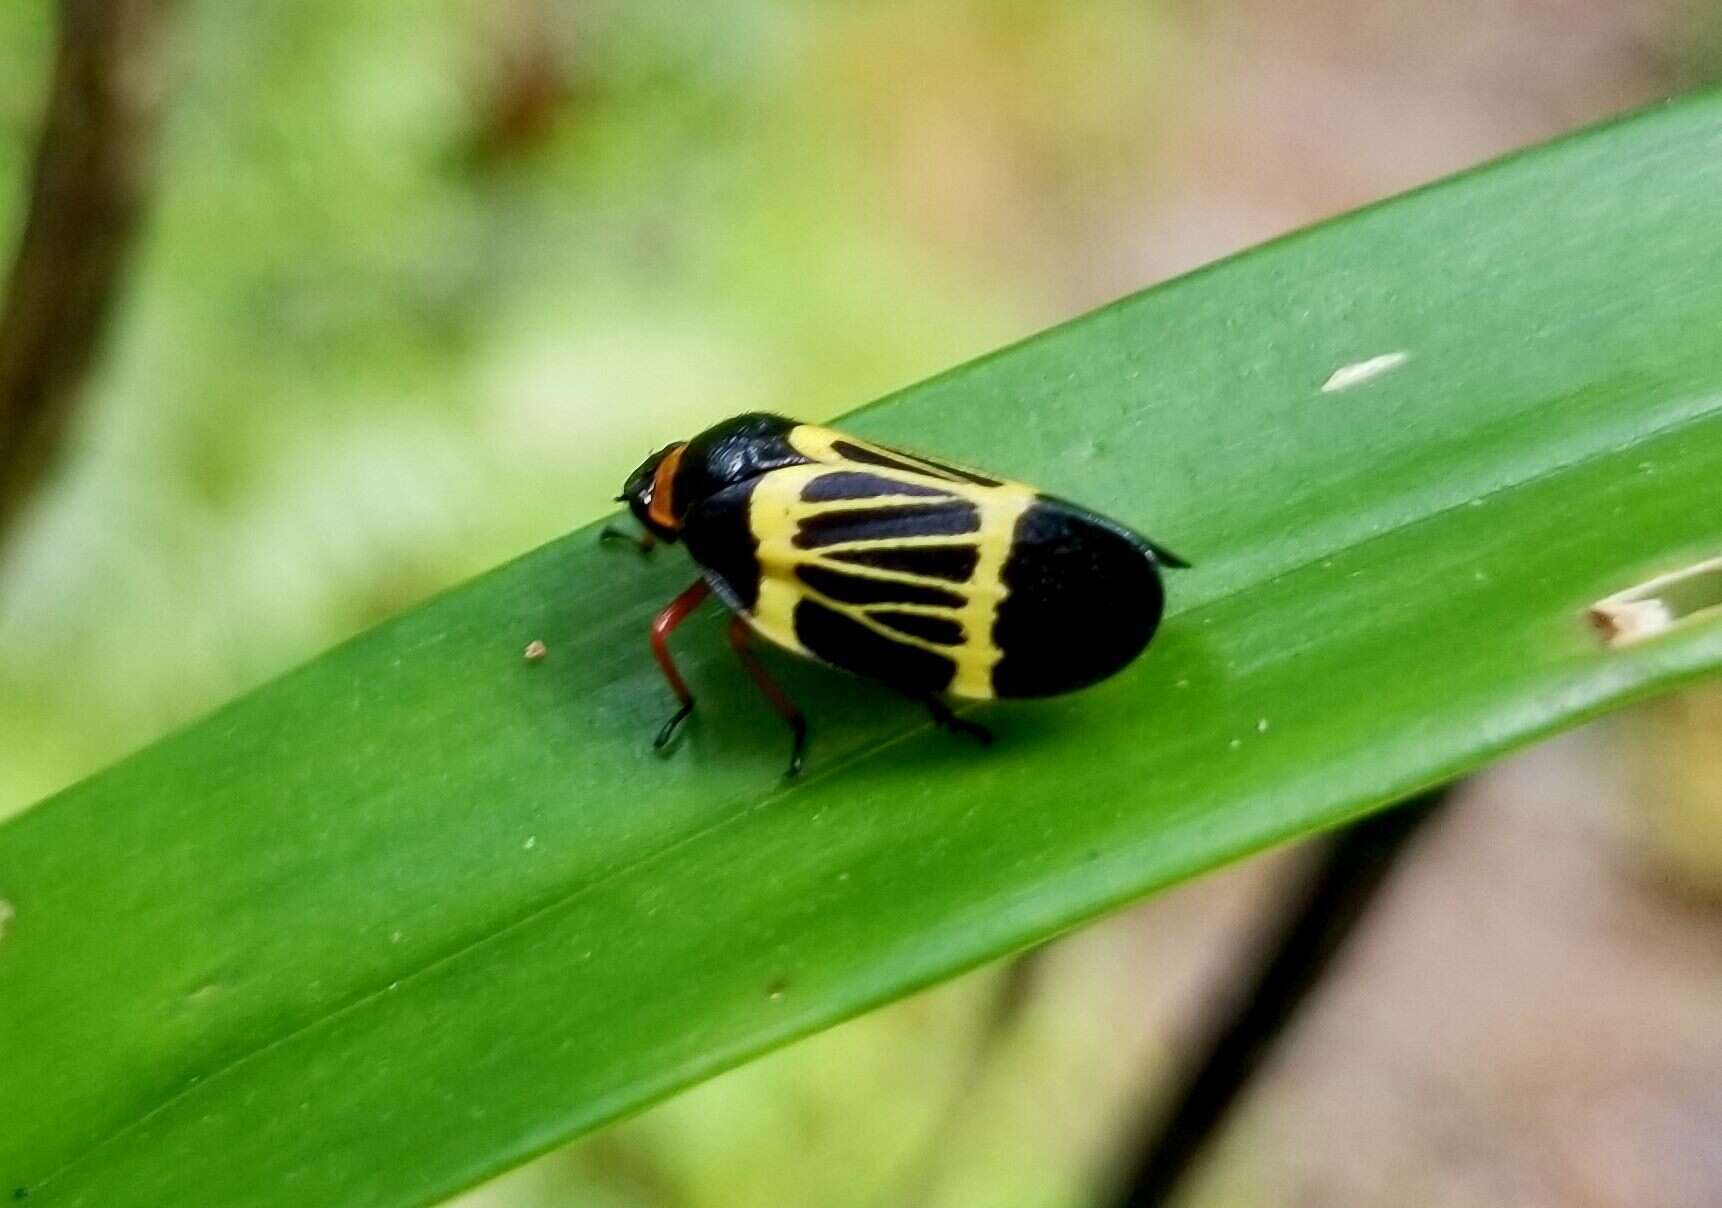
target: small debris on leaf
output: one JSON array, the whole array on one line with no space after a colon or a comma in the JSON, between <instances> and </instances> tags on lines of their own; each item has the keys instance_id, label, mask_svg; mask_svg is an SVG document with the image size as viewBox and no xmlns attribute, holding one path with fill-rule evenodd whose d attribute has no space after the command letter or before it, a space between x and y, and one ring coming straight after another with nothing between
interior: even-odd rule
<instances>
[{"instance_id":1,"label":"small debris on leaf","mask_svg":"<svg viewBox=\"0 0 1722 1208\"><path fill-rule=\"evenodd\" d=\"M1606 645L1613 647L1629 645L1667 632L1676 626L1703 617L1722 616L1722 557L1716 557L1655 578L1607 597L1591 605L1588 617Z\"/></svg>"},{"instance_id":2,"label":"small debris on leaf","mask_svg":"<svg viewBox=\"0 0 1722 1208\"><path fill-rule=\"evenodd\" d=\"M527 644L523 652L523 657L526 661L535 662L543 659L547 653L547 647L543 641L535 639Z\"/></svg>"}]
</instances>

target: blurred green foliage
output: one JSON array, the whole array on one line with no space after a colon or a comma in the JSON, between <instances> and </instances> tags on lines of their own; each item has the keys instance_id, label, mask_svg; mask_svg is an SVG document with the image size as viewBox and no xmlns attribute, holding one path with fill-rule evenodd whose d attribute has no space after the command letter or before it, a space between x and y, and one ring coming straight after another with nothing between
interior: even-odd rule
<instances>
[{"instance_id":1,"label":"blurred green foliage","mask_svg":"<svg viewBox=\"0 0 1722 1208\"><path fill-rule=\"evenodd\" d=\"M807 6L751 0L674 9L620 4L317 2L284 6L180 5L158 196L103 370L88 399L72 462L0 571L0 730L19 737L0 766L2 814L423 595L599 513L641 453L721 415L758 407L819 419L1032 329L1042 318L1010 249L978 245L959 257L927 224L969 227L973 209L1019 204L1011 189L979 190L919 144L922 117L963 125L1011 101L990 141L1059 149L1033 170L1070 174L1068 198L1087 197L1110 152L1135 141L1141 110L1106 107L1135 81L1147 20L1117 2L1059 16L1039 5L935 5L968 18L959 31L907 6ZM49 48L43 5L0 8L0 215L14 228ZM954 52L979 70L954 86L939 67ZM1078 79L1067 70L1074 49L1095 68Z\"/></svg>"}]
</instances>

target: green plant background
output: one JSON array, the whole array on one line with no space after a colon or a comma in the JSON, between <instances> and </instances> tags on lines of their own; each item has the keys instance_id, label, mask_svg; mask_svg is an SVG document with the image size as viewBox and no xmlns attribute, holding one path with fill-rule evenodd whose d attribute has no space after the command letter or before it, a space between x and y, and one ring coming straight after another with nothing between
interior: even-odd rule
<instances>
[{"instance_id":1,"label":"green plant background","mask_svg":"<svg viewBox=\"0 0 1722 1208\"><path fill-rule=\"evenodd\" d=\"M1639 98L1632 81L1596 89L1536 132L1502 122L1456 151L1316 185L1291 202L1258 182L1254 215L1213 233L1214 194L1171 194L1175 174L1223 176L1224 154L1194 146L1192 113L1226 129L1203 100L1202 28L1180 5L714 5L671 13L612 3L553 8L539 30L532 9L321 3L252 12L228 5L184 5L159 200L72 465L0 571L0 812L18 808L409 603L605 511L618 471L672 434L747 407L826 417L1206 256ZM585 1202L758 1203L785 1186L837 1203L864 1169L885 1189L912 1167L1000 976L992 971L833 1034L680 1100L488 1196L554 1202L577 1186ZM1093 1017L1049 1008L1014 1061L1062 1086L1079 1123L1055 1130L1025 1092L996 1094L953 1157L956 1202L1062 1202L1095 1166L1105 1125L1081 1103L1126 1099L1133 1083L1089 1039ZM0 10L0 180L21 181L46 61L48 24L40 5ZM548 126L523 148L482 153L486 99L499 63L543 33L566 79ZM1084 969L1079 986L1120 1013L1130 1002L1104 969ZM14 228L21 191L0 190L0 224ZM1697 32L1669 36L1702 75ZM997 1176L990 1151L1036 1154Z\"/></svg>"}]
</instances>

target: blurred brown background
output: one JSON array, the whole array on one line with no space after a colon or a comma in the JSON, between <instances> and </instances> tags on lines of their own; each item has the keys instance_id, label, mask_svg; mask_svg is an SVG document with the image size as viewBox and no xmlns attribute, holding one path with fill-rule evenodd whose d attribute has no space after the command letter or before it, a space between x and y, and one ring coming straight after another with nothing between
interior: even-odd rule
<instances>
[{"instance_id":1,"label":"blurred brown background","mask_svg":"<svg viewBox=\"0 0 1722 1208\"><path fill-rule=\"evenodd\" d=\"M1073 314L1266 238L1714 79L1722 69L1722 6L1705 0L1184 0L625 3L621 0L455 0L242 6L180 0L130 55L143 99L136 234L92 365L69 392L69 436L0 539L0 816L20 807L428 593L599 514L641 452L722 415L759 407L820 419ZM1715 1205L1722 1200L1722 708L1711 689L1551 743L1474 780L1424 833L1187 1188L1188 1204ZM983 971L749 1066L463 1198L478 1205L1073 1205L1109 1202L1196 1042L1223 1011L1309 853L1288 851L1204 880L1050 946L1027 964ZM20 2L0 11L0 232L21 228L52 54L52 9Z\"/></svg>"}]
</instances>

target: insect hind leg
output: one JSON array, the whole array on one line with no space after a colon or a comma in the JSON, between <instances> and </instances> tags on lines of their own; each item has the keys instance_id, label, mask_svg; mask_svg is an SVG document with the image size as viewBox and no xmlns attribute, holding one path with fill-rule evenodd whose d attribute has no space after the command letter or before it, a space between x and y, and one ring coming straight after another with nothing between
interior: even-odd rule
<instances>
[{"instance_id":1,"label":"insect hind leg","mask_svg":"<svg viewBox=\"0 0 1722 1208\"><path fill-rule=\"evenodd\" d=\"M807 738L807 725L804 715L770 675L751 648L749 628L743 617L732 616L728 630L729 641L738 658L750 674L773 709L790 726L792 733L792 752L786 775L794 778L802 769Z\"/></svg>"},{"instance_id":2,"label":"insect hind leg","mask_svg":"<svg viewBox=\"0 0 1722 1208\"><path fill-rule=\"evenodd\" d=\"M925 696L920 698L928 710L935 725L946 730L973 738L983 746L990 746L993 741L993 734L987 727L956 715L942 698L935 696Z\"/></svg>"}]
</instances>

